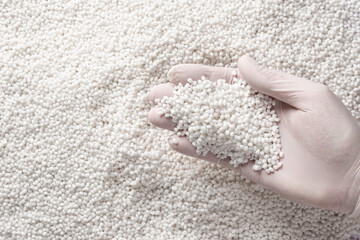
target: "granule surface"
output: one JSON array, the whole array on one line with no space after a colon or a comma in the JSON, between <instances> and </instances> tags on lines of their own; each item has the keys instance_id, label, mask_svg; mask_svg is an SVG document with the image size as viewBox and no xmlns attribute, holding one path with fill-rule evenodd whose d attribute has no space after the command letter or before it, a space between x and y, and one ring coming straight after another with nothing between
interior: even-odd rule
<instances>
[{"instance_id":1,"label":"granule surface","mask_svg":"<svg viewBox=\"0 0 360 240\"><path fill-rule=\"evenodd\" d=\"M231 83L227 83L224 78L216 81L211 81L203 77L197 80L189 79L185 85L180 84L174 87L174 95L170 97L165 96L161 99L157 99L159 114L164 114L165 117L171 117L172 121L176 123L175 132L180 136L186 136L195 148L196 146L196 152L204 156L210 152L214 154L221 160L230 157L230 162L234 167L246 163L250 160L254 161L253 170L259 170L263 169L266 173L271 173L280 168L283 163L279 161L282 154L281 149L279 127L277 124L280 120L274 110L275 100L268 96L258 92L252 88L244 81L236 77L236 73L232 74Z\"/></svg>"},{"instance_id":2,"label":"granule surface","mask_svg":"<svg viewBox=\"0 0 360 240\"><path fill-rule=\"evenodd\" d=\"M5 0L0 3L0 239L218 239L297 239L301 240L342 239L356 223L342 214L298 205L244 179L237 173L206 162L181 155L171 150L167 143L169 132L155 128L147 121L147 114L151 107L148 97L149 89L155 85L169 82L165 75L173 65L188 63L233 67L241 55L248 54L256 59L260 64L326 84L338 96L360 122L360 51L359 4L357 0L271 1L191 1L99 0L41 1Z\"/></svg>"}]
</instances>

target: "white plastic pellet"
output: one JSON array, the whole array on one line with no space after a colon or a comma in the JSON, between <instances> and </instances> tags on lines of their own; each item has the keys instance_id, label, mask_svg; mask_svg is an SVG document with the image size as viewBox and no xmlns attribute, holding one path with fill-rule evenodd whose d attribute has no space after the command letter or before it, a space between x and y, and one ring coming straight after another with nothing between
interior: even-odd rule
<instances>
[{"instance_id":1,"label":"white plastic pellet","mask_svg":"<svg viewBox=\"0 0 360 240\"><path fill-rule=\"evenodd\" d=\"M177 127L173 130L179 135L185 135L188 139L197 149L197 153L201 155L205 155L209 152L214 153L220 160L230 156L230 163L235 166L246 163L250 160L255 161L252 169L257 170L265 169L267 173L271 173L278 169L279 159L285 155L281 151L281 145L277 144L280 140L280 136L277 117L273 117L275 113L272 107L275 100L268 96L253 90L246 82L233 76L232 84L226 82L222 79L213 82L203 77L195 81L191 79L184 86L180 84L174 87L174 95L157 101L159 110L165 113L165 117L170 117L176 119ZM265 141L255 141L259 138ZM256 128L256 132L250 131ZM268 154L264 156L261 152ZM268 164L261 164L265 161ZM180 122L183 123L179 128Z\"/></svg>"}]
</instances>

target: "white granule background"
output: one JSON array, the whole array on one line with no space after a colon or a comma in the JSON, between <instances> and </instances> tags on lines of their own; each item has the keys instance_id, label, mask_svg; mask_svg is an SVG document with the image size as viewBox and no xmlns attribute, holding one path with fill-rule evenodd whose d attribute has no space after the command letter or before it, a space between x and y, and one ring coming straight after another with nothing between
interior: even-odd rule
<instances>
[{"instance_id":1,"label":"white granule background","mask_svg":"<svg viewBox=\"0 0 360 240\"><path fill-rule=\"evenodd\" d=\"M240 239L244 240L253 239L341 239L356 228L355 222L342 214L298 205L243 179L238 173L175 153L167 144L168 131L155 128L146 119L151 106L148 96L149 89L154 85L167 82L166 73L174 64L195 63L218 66L236 67L236 62L242 54L248 54L264 65L326 84L340 97L360 122L360 3L356 0L332 1L211 1L141 1L137 0L105 1L20 1L2 0L0 4L0 239Z\"/></svg>"}]
</instances>

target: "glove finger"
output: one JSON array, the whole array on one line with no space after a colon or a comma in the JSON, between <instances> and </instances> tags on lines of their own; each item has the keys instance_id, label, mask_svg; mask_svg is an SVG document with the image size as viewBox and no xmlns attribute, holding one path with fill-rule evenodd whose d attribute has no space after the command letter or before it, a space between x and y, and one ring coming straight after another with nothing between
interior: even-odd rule
<instances>
[{"instance_id":1,"label":"glove finger","mask_svg":"<svg viewBox=\"0 0 360 240\"><path fill-rule=\"evenodd\" d=\"M193 80L199 80L203 75L207 79L211 81L216 81L219 79L224 79L228 82L231 82L233 78L233 73L237 74L238 71L237 68L219 67L213 67L204 65L196 64L180 64L175 66L170 69L167 75L171 83L177 86L179 83L186 84L189 78Z\"/></svg>"},{"instance_id":2,"label":"glove finger","mask_svg":"<svg viewBox=\"0 0 360 240\"><path fill-rule=\"evenodd\" d=\"M148 114L148 120L154 125L158 127L172 131L173 131L176 125L172 120L170 117L165 117L164 114L160 114L159 111L160 110L156 107L155 107L151 109Z\"/></svg>"},{"instance_id":3,"label":"glove finger","mask_svg":"<svg viewBox=\"0 0 360 240\"><path fill-rule=\"evenodd\" d=\"M255 171L252 168L254 164L253 162L249 162L244 164L239 165L236 167L230 164L230 158L228 158L221 160L214 155L213 153L209 152L204 156L197 154L196 149L189 141L186 137L180 137L174 134L169 137L168 141L170 146L176 151L185 155L192 157L198 158L213 163L218 164L229 169L235 170L240 172L243 176L252 181L256 183L261 183L261 177L259 176L266 174L266 173Z\"/></svg>"},{"instance_id":4,"label":"glove finger","mask_svg":"<svg viewBox=\"0 0 360 240\"><path fill-rule=\"evenodd\" d=\"M206 160L212 163L218 163L223 162L226 160L221 161L213 154L209 152L204 156L197 154L196 149L189 141L186 137L180 136L175 135L177 134L173 134L169 137L168 141L170 146L176 151L185 155Z\"/></svg>"},{"instance_id":5,"label":"glove finger","mask_svg":"<svg viewBox=\"0 0 360 240\"><path fill-rule=\"evenodd\" d=\"M165 96L169 96L169 97L173 96L174 87L170 84L166 83L168 84L160 84L155 86L150 90L149 97L150 100L155 103L155 99L161 99Z\"/></svg>"}]
</instances>

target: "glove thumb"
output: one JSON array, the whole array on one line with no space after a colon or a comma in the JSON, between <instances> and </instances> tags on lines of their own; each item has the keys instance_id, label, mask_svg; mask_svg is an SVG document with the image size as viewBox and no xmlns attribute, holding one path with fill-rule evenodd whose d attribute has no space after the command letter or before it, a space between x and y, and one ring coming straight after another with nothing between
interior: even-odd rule
<instances>
[{"instance_id":1,"label":"glove thumb","mask_svg":"<svg viewBox=\"0 0 360 240\"><path fill-rule=\"evenodd\" d=\"M288 104L298 109L306 110L308 105L307 104L312 96L313 90L319 87L320 84L298 77L279 71L269 69L258 65L256 61L250 57L245 55L240 58L238 62L238 68L240 77L248 83L251 87L260 92L270 96Z\"/></svg>"}]
</instances>

